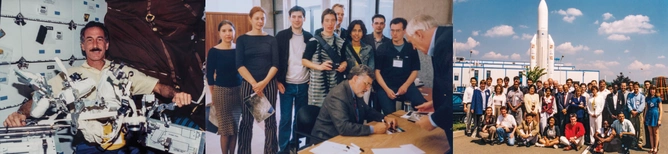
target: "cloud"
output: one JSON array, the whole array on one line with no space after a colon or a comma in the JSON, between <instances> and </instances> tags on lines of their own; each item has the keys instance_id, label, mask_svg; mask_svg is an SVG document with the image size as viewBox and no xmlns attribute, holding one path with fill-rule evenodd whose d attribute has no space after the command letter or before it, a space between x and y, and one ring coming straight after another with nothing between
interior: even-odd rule
<instances>
[{"instance_id":1,"label":"cloud","mask_svg":"<svg viewBox=\"0 0 668 154\"><path fill-rule=\"evenodd\" d=\"M557 11L553 11L553 13L557 13L563 16L564 16L563 19L565 22L571 23L575 20L577 16L582 16L583 14L579 9L573 8L569 8L566 10L561 10L561 9Z\"/></svg>"},{"instance_id":2,"label":"cloud","mask_svg":"<svg viewBox=\"0 0 668 154\"><path fill-rule=\"evenodd\" d=\"M571 42L565 42L556 47L556 50L561 52L565 54L574 54L579 51L588 50L589 50L589 47L582 45L573 46Z\"/></svg>"},{"instance_id":3,"label":"cloud","mask_svg":"<svg viewBox=\"0 0 668 154\"><path fill-rule=\"evenodd\" d=\"M597 54L603 54L604 52L604 50L595 50L594 53Z\"/></svg>"},{"instance_id":4,"label":"cloud","mask_svg":"<svg viewBox=\"0 0 668 154\"><path fill-rule=\"evenodd\" d=\"M523 33L521 38L523 39L521 40L528 40L533 38L533 35L528 34L524 33Z\"/></svg>"},{"instance_id":5,"label":"cloud","mask_svg":"<svg viewBox=\"0 0 668 154\"><path fill-rule=\"evenodd\" d=\"M606 22L601 23L598 29L598 34L631 34L635 33L640 34L646 34L655 33L654 26L650 24L650 20L648 16L638 15L628 15L624 19L611 22L610 23Z\"/></svg>"},{"instance_id":6,"label":"cloud","mask_svg":"<svg viewBox=\"0 0 668 154\"><path fill-rule=\"evenodd\" d=\"M520 28L528 28L528 26L524 25L519 25Z\"/></svg>"},{"instance_id":7,"label":"cloud","mask_svg":"<svg viewBox=\"0 0 668 154\"><path fill-rule=\"evenodd\" d=\"M453 46L456 51L468 51L474 48L479 45L480 45L480 42L477 41L471 37L470 37L466 40L468 41L463 43L461 42L454 42Z\"/></svg>"},{"instance_id":8,"label":"cloud","mask_svg":"<svg viewBox=\"0 0 668 154\"><path fill-rule=\"evenodd\" d=\"M484 55L483 54L483 58L490 59L507 59L510 57L507 55L503 55L500 53L496 53L493 51L491 51L489 52Z\"/></svg>"},{"instance_id":9,"label":"cloud","mask_svg":"<svg viewBox=\"0 0 668 154\"><path fill-rule=\"evenodd\" d=\"M606 38L609 40L619 41L623 41L630 40L630 37L625 35L619 34L613 34L608 37Z\"/></svg>"},{"instance_id":10,"label":"cloud","mask_svg":"<svg viewBox=\"0 0 668 154\"><path fill-rule=\"evenodd\" d=\"M666 56L662 55L657 58L659 59L664 59L665 57Z\"/></svg>"},{"instance_id":11,"label":"cloud","mask_svg":"<svg viewBox=\"0 0 668 154\"><path fill-rule=\"evenodd\" d=\"M455 0L453 2L455 3L459 3L469 1L467 0Z\"/></svg>"},{"instance_id":12,"label":"cloud","mask_svg":"<svg viewBox=\"0 0 668 154\"><path fill-rule=\"evenodd\" d=\"M472 36L478 36L480 31L473 31L472 34Z\"/></svg>"},{"instance_id":13,"label":"cloud","mask_svg":"<svg viewBox=\"0 0 668 154\"><path fill-rule=\"evenodd\" d=\"M589 61L585 63L579 64L577 66L582 68L583 69L595 69L600 71L602 73L600 74L609 75L613 75L611 69L612 68L616 68L620 63L616 61L609 61L597 60L595 61Z\"/></svg>"},{"instance_id":14,"label":"cloud","mask_svg":"<svg viewBox=\"0 0 668 154\"><path fill-rule=\"evenodd\" d=\"M595 24L599 24L599 21L597 20L593 23Z\"/></svg>"},{"instance_id":15,"label":"cloud","mask_svg":"<svg viewBox=\"0 0 668 154\"><path fill-rule=\"evenodd\" d=\"M606 20L610 19L614 17L611 13L607 12L602 15L604 19L605 20Z\"/></svg>"},{"instance_id":16,"label":"cloud","mask_svg":"<svg viewBox=\"0 0 668 154\"><path fill-rule=\"evenodd\" d=\"M478 55L479 53L479 51L477 50L470 50L470 54L474 55Z\"/></svg>"},{"instance_id":17,"label":"cloud","mask_svg":"<svg viewBox=\"0 0 668 154\"><path fill-rule=\"evenodd\" d=\"M457 32L463 32L461 30L457 30Z\"/></svg>"},{"instance_id":18,"label":"cloud","mask_svg":"<svg viewBox=\"0 0 668 154\"><path fill-rule=\"evenodd\" d=\"M519 36L515 35L514 34L512 38L515 39L519 39Z\"/></svg>"},{"instance_id":19,"label":"cloud","mask_svg":"<svg viewBox=\"0 0 668 154\"><path fill-rule=\"evenodd\" d=\"M628 50L624 50L624 53L628 53L631 52L627 49Z\"/></svg>"},{"instance_id":20,"label":"cloud","mask_svg":"<svg viewBox=\"0 0 668 154\"><path fill-rule=\"evenodd\" d=\"M650 69L651 65L652 64L644 64L641 62L637 60L636 60L630 64L627 68L630 70L642 70L640 69L645 70Z\"/></svg>"},{"instance_id":21,"label":"cloud","mask_svg":"<svg viewBox=\"0 0 668 154\"><path fill-rule=\"evenodd\" d=\"M662 64L658 64L658 63L654 65L654 67L659 68L666 68L666 66Z\"/></svg>"},{"instance_id":22,"label":"cloud","mask_svg":"<svg viewBox=\"0 0 668 154\"><path fill-rule=\"evenodd\" d=\"M516 34L515 33L512 26L506 25L501 25L492 28L486 31L485 36L492 37L510 36L514 34Z\"/></svg>"},{"instance_id":23,"label":"cloud","mask_svg":"<svg viewBox=\"0 0 668 154\"><path fill-rule=\"evenodd\" d=\"M520 54L514 53L510 56L512 58L510 59L518 60L522 59L521 58Z\"/></svg>"}]
</instances>

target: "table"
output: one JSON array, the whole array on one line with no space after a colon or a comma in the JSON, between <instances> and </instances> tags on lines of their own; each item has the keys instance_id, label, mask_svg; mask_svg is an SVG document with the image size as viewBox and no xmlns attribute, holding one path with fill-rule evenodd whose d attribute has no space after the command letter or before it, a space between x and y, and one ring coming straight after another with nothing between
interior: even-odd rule
<instances>
[{"instance_id":1,"label":"table","mask_svg":"<svg viewBox=\"0 0 668 154\"><path fill-rule=\"evenodd\" d=\"M414 123L399 117L404 114L406 113L400 110L387 116L397 119L399 126L407 132L391 134L373 134L369 136L351 137L353 136L342 136L340 135L330 139L327 141L348 145L352 142L364 150L363 154L369 154L373 153L371 149L374 148L398 148L402 145L407 144L412 144L419 148L427 154L438 153L444 153L450 148L444 130L440 128L430 131L424 130ZM320 144L304 149L298 152L300 154L311 154L310 150ZM368 124L373 124L376 122L371 122Z\"/></svg>"}]
</instances>

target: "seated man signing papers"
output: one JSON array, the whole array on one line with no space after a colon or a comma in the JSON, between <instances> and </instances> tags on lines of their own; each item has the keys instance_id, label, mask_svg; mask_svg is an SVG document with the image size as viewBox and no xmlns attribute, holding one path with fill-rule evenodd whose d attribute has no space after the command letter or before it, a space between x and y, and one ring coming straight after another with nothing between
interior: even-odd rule
<instances>
[{"instance_id":1,"label":"seated man signing papers","mask_svg":"<svg viewBox=\"0 0 668 154\"><path fill-rule=\"evenodd\" d=\"M339 135L348 136L366 136L372 134L383 134L390 128L396 128L397 124L396 119L387 117L368 106L362 98L365 92L370 90L373 81L374 74L372 69L365 65L359 65L352 68L347 82L343 82L335 87L326 97L311 133L314 136L323 139L329 139ZM369 121L378 121L373 125L364 125L364 120Z\"/></svg>"}]
</instances>

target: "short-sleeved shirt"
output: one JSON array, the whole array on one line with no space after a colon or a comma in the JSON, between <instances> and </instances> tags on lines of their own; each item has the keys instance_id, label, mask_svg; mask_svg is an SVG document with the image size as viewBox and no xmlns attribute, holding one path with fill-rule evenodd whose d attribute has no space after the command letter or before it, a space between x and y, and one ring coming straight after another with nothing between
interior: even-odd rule
<instances>
[{"instance_id":1,"label":"short-sleeved shirt","mask_svg":"<svg viewBox=\"0 0 668 154\"><path fill-rule=\"evenodd\" d=\"M620 134L624 132L630 132L635 134L635 129L632 123L628 120L624 120L624 121L620 123L619 120L615 120L611 126L613 128L614 128L617 133Z\"/></svg>"},{"instance_id":2,"label":"short-sleeved shirt","mask_svg":"<svg viewBox=\"0 0 668 154\"><path fill-rule=\"evenodd\" d=\"M122 70L127 73L131 71L133 72L133 76L128 79L132 82L131 89L131 93L134 95L151 94L156 84L157 84L159 79L148 76L141 72L135 69L128 66L124 66ZM111 61L106 60L102 70L98 70L87 63L85 63L81 66L68 68L67 70L70 75L74 73L79 73L84 80L86 78L94 80L96 88L100 83L100 79L102 75L103 71L107 71L110 67ZM64 87L62 83L64 80L62 73L54 77L49 80L48 83L52 88L54 94L59 94ZM84 97L84 99L91 100L97 98L97 87L90 95Z\"/></svg>"},{"instance_id":3,"label":"short-sleeved shirt","mask_svg":"<svg viewBox=\"0 0 668 154\"><path fill-rule=\"evenodd\" d=\"M497 119L497 124L509 128L515 127L517 123L515 119L512 115L508 114L506 114L505 118L503 115L499 115Z\"/></svg>"},{"instance_id":4,"label":"short-sleeved shirt","mask_svg":"<svg viewBox=\"0 0 668 154\"><path fill-rule=\"evenodd\" d=\"M393 43L385 43L380 46L379 47L376 53L375 65L377 70L380 70L382 76L386 84L390 87L397 87L401 85L406 82L412 71L420 70L420 62L418 54L416 50L414 49L412 44L404 41L403 48L399 52ZM396 60L401 60L402 65L400 68L394 66Z\"/></svg>"}]
</instances>

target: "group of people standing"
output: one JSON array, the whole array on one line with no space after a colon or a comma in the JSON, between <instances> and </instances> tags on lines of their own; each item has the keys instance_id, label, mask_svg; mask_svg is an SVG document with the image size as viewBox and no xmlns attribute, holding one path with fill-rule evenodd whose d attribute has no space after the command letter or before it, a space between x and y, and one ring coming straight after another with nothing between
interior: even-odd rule
<instances>
[{"instance_id":1,"label":"group of people standing","mask_svg":"<svg viewBox=\"0 0 668 154\"><path fill-rule=\"evenodd\" d=\"M302 7L294 6L289 11L291 27L277 33L275 37L263 31L266 13L261 7L253 7L249 14L249 20L252 26L252 30L238 37L234 44L235 28L232 22L225 20L218 25L218 32L221 42L209 50L207 58L207 80L212 92L213 104L217 111L219 120L218 132L221 136L221 146L223 153L234 153L238 135L238 153L251 153L250 141L252 137L252 116L246 107L242 107L243 100L253 94L267 97L272 106L276 107L277 93L280 97L280 120L277 136L276 118L274 114L265 121L265 144L264 153L288 152L290 143L297 139L291 138L293 123L293 111L297 112L303 106L310 105L322 107L327 96L338 84L351 79L354 75L347 75L356 66L365 66L371 69L377 82L373 82L372 90L364 92L364 102L386 115L396 111L395 100L400 99L410 101L413 108L427 102L413 83L420 68L420 64L417 49L432 51L429 42L413 39L428 47L414 46L404 38L408 22L403 18L392 19L390 23L392 38L388 38L382 34L385 27L385 16L378 14L372 17L373 32L369 35L363 20L353 20L347 28L340 27L344 17L344 5L336 4L330 9L325 9L321 16L322 28L317 30L312 34L302 29L306 12ZM436 28L433 18L429 17L431 25L421 24L423 29L414 29L415 34ZM429 108L438 105L429 102ZM239 117L243 117L238 127ZM432 121L430 127L437 125Z\"/></svg>"},{"instance_id":2,"label":"group of people standing","mask_svg":"<svg viewBox=\"0 0 668 154\"><path fill-rule=\"evenodd\" d=\"M466 127L466 135L480 138L481 144L500 144L505 143L511 146L516 144L528 147L533 146L558 148L563 147L565 151L574 149L578 151L583 144L591 145L588 150L593 153L601 153L605 151L617 151L627 154L629 149L643 150L643 142L649 143L649 153L658 153L659 133L658 129L661 125L662 109L661 104L662 100L655 85L646 80L642 90L638 82L621 83L617 85L607 86L606 80L593 81L588 84L574 84L572 79L567 79L566 84L561 85L551 78L544 82L527 80L528 86L520 86L520 77L514 77L512 86L508 86L509 78L504 79L498 78L496 85L492 86L492 78L479 81L475 78L470 79L470 86L465 89L463 97L464 109L467 114L465 121ZM649 133L645 135L646 127Z\"/></svg>"}]
</instances>

